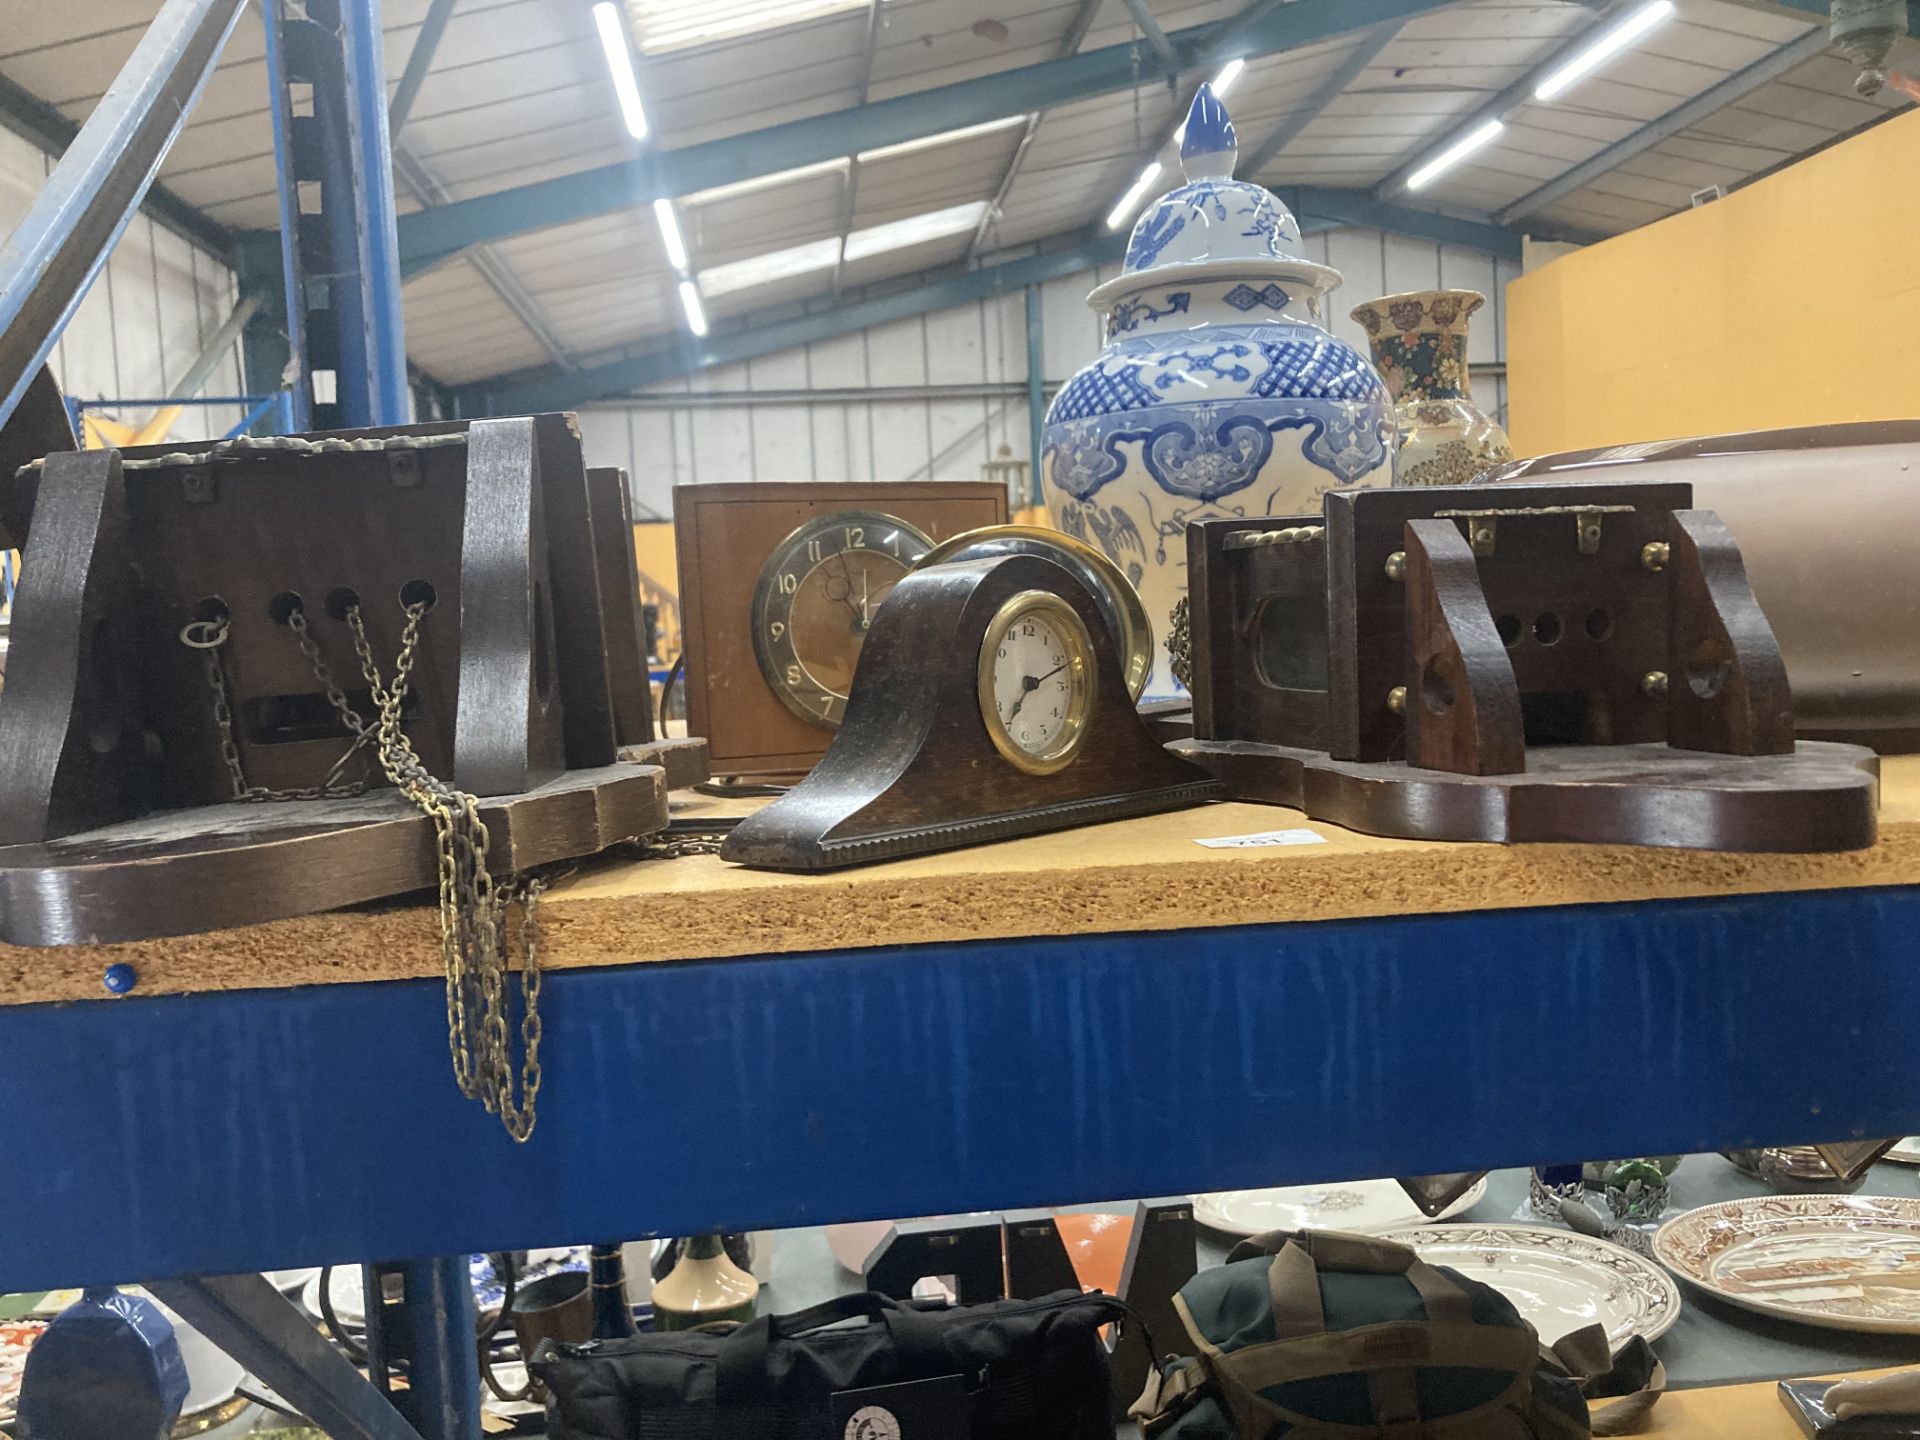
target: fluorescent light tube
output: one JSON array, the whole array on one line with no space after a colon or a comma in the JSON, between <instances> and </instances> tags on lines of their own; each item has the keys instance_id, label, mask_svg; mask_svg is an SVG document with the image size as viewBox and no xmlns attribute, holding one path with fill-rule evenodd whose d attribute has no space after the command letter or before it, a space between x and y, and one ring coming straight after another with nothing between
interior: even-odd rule
<instances>
[{"instance_id":1,"label":"fluorescent light tube","mask_svg":"<svg viewBox=\"0 0 1920 1440\"><path fill-rule=\"evenodd\" d=\"M661 234L663 246L670 263L675 270L684 274L688 269L689 257L672 202L664 197L653 201L653 208Z\"/></svg>"},{"instance_id":2,"label":"fluorescent light tube","mask_svg":"<svg viewBox=\"0 0 1920 1440\"><path fill-rule=\"evenodd\" d=\"M702 337L708 333L708 326L699 291L693 281L683 279L679 284L678 289L689 329L695 336Z\"/></svg>"},{"instance_id":3,"label":"fluorescent light tube","mask_svg":"<svg viewBox=\"0 0 1920 1440\"><path fill-rule=\"evenodd\" d=\"M845 172L849 163L845 156L831 159L788 170L750 178L699 191L683 197L686 204L696 206L717 202L833 172Z\"/></svg>"},{"instance_id":4,"label":"fluorescent light tube","mask_svg":"<svg viewBox=\"0 0 1920 1440\"><path fill-rule=\"evenodd\" d=\"M1436 177L1469 155L1488 144L1505 130L1504 122L1496 119L1488 121L1461 139L1410 175L1405 186L1410 190L1419 190Z\"/></svg>"},{"instance_id":5,"label":"fluorescent light tube","mask_svg":"<svg viewBox=\"0 0 1920 1440\"><path fill-rule=\"evenodd\" d=\"M1117 229L1128 219L1163 168L1160 162L1156 161L1149 164L1141 173L1106 218L1106 228Z\"/></svg>"},{"instance_id":6,"label":"fluorescent light tube","mask_svg":"<svg viewBox=\"0 0 1920 1440\"><path fill-rule=\"evenodd\" d=\"M1651 0L1608 29L1590 44L1539 82L1534 91L1535 101L1548 101L1560 96L1581 79L1671 17L1675 12L1674 0Z\"/></svg>"},{"instance_id":7,"label":"fluorescent light tube","mask_svg":"<svg viewBox=\"0 0 1920 1440\"><path fill-rule=\"evenodd\" d=\"M607 61L624 120L631 136L637 140L645 139L650 131L640 96L631 48L626 32L622 12L614 0L601 0L593 8L593 16Z\"/></svg>"},{"instance_id":8,"label":"fluorescent light tube","mask_svg":"<svg viewBox=\"0 0 1920 1440\"><path fill-rule=\"evenodd\" d=\"M989 208L988 201L975 201L855 231L848 235L843 258L849 264L888 251L909 247L953 235L972 231Z\"/></svg>"},{"instance_id":9,"label":"fluorescent light tube","mask_svg":"<svg viewBox=\"0 0 1920 1440\"><path fill-rule=\"evenodd\" d=\"M839 261L841 242L837 236L704 269L699 274L700 289L706 296L713 297L832 267Z\"/></svg>"},{"instance_id":10,"label":"fluorescent light tube","mask_svg":"<svg viewBox=\"0 0 1920 1440\"><path fill-rule=\"evenodd\" d=\"M893 145L859 153L856 158L862 164L881 159L899 156L968 139L1025 124L1029 116L1023 113L959 129L918 138Z\"/></svg>"}]
</instances>

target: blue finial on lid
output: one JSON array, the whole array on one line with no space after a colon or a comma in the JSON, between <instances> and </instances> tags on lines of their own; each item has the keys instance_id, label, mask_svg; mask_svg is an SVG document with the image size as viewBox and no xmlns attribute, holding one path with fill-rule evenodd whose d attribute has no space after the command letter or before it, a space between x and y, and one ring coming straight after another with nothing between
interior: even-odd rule
<instances>
[{"instance_id":1,"label":"blue finial on lid","mask_svg":"<svg viewBox=\"0 0 1920 1440\"><path fill-rule=\"evenodd\" d=\"M1230 177L1237 157L1237 138L1228 112L1209 84L1203 83L1196 92L1189 111L1180 150L1183 169L1189 179Z\"/></svg>"}]
</instances>

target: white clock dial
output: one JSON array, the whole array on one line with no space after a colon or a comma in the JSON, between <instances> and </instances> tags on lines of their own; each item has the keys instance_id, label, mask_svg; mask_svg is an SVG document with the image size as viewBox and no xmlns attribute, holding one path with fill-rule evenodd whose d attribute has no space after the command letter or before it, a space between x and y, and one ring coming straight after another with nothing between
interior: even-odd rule
<instances>
[{"instance_id":1,"label":"white clock dial","mask_svg":"<svg viewBox=\"0 0 1920 1440\"><path fill-rule=\"evenodd\" d=\"M982 713L997 749L1020 769L1044 774L1065 767L1080 744L1091 699L1091 648L1085 623L1075 611L1050 592L1036 591L1014 597L1003 607L986 634L980 671Z\"/></svg>"},{"instance_id":2,"label":"white clock dial","mask_svg":"<svg viewBox=\"0 0 1920 1440\"><path fill-rule=\"evenodd\" d=\"M1073 677L1069 672L1073 660L1060 626L1044 615L1032 612L1016 618L1000 638L994 665L994 697L997 711L1010 739L1025 753L1037 756L1047 754L1065 733L1072 716Z\"/></svg>"}]
</instances>

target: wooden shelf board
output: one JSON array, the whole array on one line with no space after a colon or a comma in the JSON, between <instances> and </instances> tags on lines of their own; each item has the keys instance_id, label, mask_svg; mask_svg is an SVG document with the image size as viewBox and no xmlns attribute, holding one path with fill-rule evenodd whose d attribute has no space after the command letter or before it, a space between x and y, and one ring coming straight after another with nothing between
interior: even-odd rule
<instances>
[{"instance_id":1,"label":"wooden shelf board","mask_svg":"<svg viewBox=\"0 0 1920 1440\"><path fill-rule=\"evenodd\" d=\"M1879 842L1872 850L1824 855L1739 854L1571 845L1502 846L1389 840L1356 834L1278 807L1228 803L822 875L800 876L745 870L708 855L644 863L603 858L556 885L542 903L545 964L572 967L823 951L956 940L1167 930L1920 883L1920 755L1883 760ZM135 996L426 977L441 973L436 911L428 905L395 905L309 916L236 930L119 945L40 949L0 946L0 992L9 1004L110 998L101 983L106 965L125 961L139 972ZM1195 840L1286 829L1313 830L1325 843L1251 849L1209 849ZM676 796L676 816L738 814L745 805L684 792Z\"/></svg>"}]
</instances>

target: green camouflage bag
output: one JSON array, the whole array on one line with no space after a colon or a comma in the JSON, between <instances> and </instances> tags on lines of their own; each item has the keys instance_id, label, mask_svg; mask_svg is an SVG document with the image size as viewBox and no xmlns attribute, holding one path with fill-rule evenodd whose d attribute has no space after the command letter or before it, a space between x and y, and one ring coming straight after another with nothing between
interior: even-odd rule
<instances>
[{"instance_id":1,"label":"green camouflage bag","mask_svg":"<svg viewBox=\"0 0 1920 1440\"><path fill-rule=\"evenodd\" d=\"M1578 1440L1633 1432L1643 1425L1666 1377L1644 1341L1636 1339L1614 1361L1601 1328L1589 1326L1547 1349L1508 1299L1489 1286L1422 1261L1405 1245L1331 1231L1267 1234L1238 1245L1225 1266L1196 1275L1173 1301L1197 1356L1170 1360L1154 1375L1131 1413L1149 1440ZM1587 1396L1629 1394L1628 1398L1591 1419Z\"/></svg>"}]
</instances>

